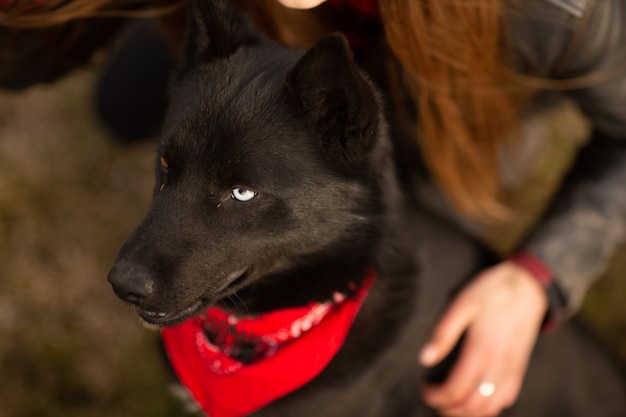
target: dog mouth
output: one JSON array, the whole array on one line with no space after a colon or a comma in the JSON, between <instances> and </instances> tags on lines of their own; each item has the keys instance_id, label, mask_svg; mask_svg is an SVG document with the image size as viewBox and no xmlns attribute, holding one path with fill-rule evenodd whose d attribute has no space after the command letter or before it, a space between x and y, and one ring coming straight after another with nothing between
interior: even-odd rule
<instances>
[{"instance_id":1,"label":"dog mouth","mask_svg":"<svg viewBox=\"0 0 626 417\"><path fill-rule=\"evenodd\" d=\"M246 279L248 268L247 266L228 275L223 285L217 290L213 296L200 298L187 307L176 312L170 313L162 311L155 311L143 309L138 310L140 318L147 324L162 327L172 326L180 323L198 314L217 301L231 294L233 289L239 287Z\"/></svg>"},{"instance_id":2,"label":"dog mouth","mask_svg":"<svg viewBox=\"0 0 626 417\"><path fill-rule=\"evenodd\" d=\"M168 313L164 312L139 309L139 315L141 319L149 324L161 326L165 327L165 326L177 324L194 315L202 310L202 308L207 306L211 303L207 299L203 298L198 300L188 307L176 313Z\"/></svg>"}]
</instances>

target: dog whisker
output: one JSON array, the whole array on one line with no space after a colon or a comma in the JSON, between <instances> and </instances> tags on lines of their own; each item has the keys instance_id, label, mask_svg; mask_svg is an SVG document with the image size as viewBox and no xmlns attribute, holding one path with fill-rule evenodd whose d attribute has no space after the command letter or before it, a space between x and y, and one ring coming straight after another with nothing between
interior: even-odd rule
<instances>
[{"instance_id":1,"label":"dog whisker","mask_svg":"<svg viewBox=\"0 0 626 417\"><path fill-rule=\"evenodd\" d=\"M228 298L236 308L238 303L239 304L241 308L241 309L244 313L244 315L250 315L250 312L245 303L243 299L236 292L228 295Z\"/></svg>"}]
</instances>

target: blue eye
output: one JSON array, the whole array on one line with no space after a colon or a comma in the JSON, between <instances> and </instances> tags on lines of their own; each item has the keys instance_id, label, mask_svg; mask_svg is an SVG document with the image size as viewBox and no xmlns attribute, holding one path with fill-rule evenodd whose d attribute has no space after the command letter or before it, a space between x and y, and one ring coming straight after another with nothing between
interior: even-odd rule
<instances>
[{"instance_id":1,"label":"blue eye","mask_svg":"<svg viewBox=\"0 0 626 417\"><path fill-rule=\"evenodd\" d=\"M231 198L233 198L238 201L242 202L246 202L251 200L257 196L257 192L247 189L239 187L238 188L234 188L231 193Z\"/></svg>"}]
</instances>

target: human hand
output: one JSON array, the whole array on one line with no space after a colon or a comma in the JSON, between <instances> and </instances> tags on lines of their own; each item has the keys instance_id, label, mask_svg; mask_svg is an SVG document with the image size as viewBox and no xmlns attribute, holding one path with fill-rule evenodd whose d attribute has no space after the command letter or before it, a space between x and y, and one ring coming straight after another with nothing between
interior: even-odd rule
<instances>
[{"instance_id":1,"label":"human hand","mask_svg":"<svg viewBox=\"0 0 626 417\"><path fill-rule=\"evenodd\" d=\"M466 335L458 358L446 380L440 385L424 385L422 394L427 404L438 410L443 417L482 417L495 416L513 404L519 393L526 368L548 306L548 300L543 288L527 270L509 260L481 272L454 300L436 326L430 340L420 353L420 362L425 366L435 365L450 352L465 331Z\"/></svg>"}]
</instances>

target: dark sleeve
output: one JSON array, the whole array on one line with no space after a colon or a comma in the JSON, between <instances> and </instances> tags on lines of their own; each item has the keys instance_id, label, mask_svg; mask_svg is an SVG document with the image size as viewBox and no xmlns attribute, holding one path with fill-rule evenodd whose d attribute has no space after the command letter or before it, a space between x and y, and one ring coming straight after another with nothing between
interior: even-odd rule
<instances>
[{"instance_id":1,"label":"dark sleeve","mask_svg":"<svg viewBox=\"0 0 626 417\"><path fill-rule=\"evenodd\" d=\"M118 19L80 19L65 24L42 29L19 29L0 27L0 88L18 90L26 88L34 84L54 81L76 68L88 62L95 51L108 43L121 26L122 21Z\"/></svg>"},{"instance_id":2,"label":"dark sleeve","mask_svg":"<svg viewBox=\"0 0 626 417\"><path fill-rule=\"evenodd\" d=\"M521 249L534 255L552 270L556 281L567 301L567 307L571 312L579 306L589 286L605 269L616 250L626 239L626 2L622 0L583 1L565 0L560 3L586 4L585 13L574 18L580 24L567 35L568 43L563 43L560 56L548 63L552 66L549 76L562 79L593 74L594 82L588 86L567 92L589 118L593 126L593 134L588 143L579 153L547 212L531 233Z\"/></svg>"}]
</instances>

